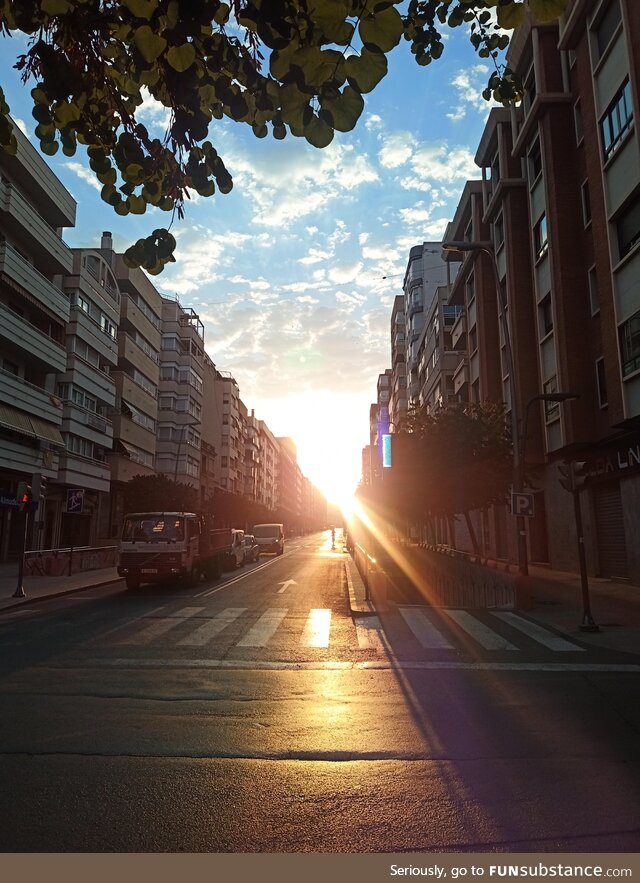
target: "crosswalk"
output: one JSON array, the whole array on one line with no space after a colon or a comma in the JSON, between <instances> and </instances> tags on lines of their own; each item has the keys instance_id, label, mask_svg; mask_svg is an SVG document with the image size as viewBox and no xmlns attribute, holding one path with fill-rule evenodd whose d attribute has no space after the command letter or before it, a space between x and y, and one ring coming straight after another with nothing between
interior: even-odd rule
<instances>
[{"instance_id":1,"label":"crosswalk","mask_svg":"<svg viewBox=\"0 0 640 883\"><path fill-rule=\"evenodd\" d=\"M306 611L277 606L260 611L239 607L228 607L213 613L206 607L184 606L177 609L155 609L149 615L121 625L109 638L113 645L144 648L154 644L171 645L181 648L211 648L220 643L242 650L255 650L284 645L312 649L351 648L374 655L421 651L449 654L485 652L507 653L515 658L524 651L538 650L547 653L585 653L585 648L515 612L505 611L472 611L460 609L437 610L425 607L399 607L396 614L382 618L377 615L351 618L328 608L316 608Z\"/></svg>"}]
</instances>

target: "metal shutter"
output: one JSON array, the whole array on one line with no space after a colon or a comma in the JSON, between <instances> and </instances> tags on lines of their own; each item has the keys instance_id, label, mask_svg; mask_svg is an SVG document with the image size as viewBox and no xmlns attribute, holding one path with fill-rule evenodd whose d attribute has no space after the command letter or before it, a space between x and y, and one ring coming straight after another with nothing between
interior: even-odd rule
<instances>
[{"instance_id":1,"label":"metal shutter","mask_svg":"<svg viewBox=\"0 0 640 883\"><path fill-rule=\"evenodd\" d=\"M597 485L593 488L600 576L628 578L628 570L622 502L619 484L617 482Z\"/></svg>"}]
</instances>

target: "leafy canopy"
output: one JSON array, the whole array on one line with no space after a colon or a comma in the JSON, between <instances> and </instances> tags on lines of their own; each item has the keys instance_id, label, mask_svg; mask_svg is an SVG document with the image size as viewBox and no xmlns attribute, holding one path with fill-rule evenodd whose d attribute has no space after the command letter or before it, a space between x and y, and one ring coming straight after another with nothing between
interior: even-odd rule
<instances>
[{"instance_id":1,"label":"leafy canopy","mask_svg":"<svg viewBox=\"0 0 640 883\"><path fill-rule=\"evenodd\" d=\"M372 91L387 73L387 55L404 37L419 65L427 65L444 53L443 29L469 24L471 41L480 56L492 59L495 66L483 95L509 105L522 97L522 87L512 71L498 63L498 55L510 42L503 30L519 27L528 11L542 22L558 18L570 0L412 0L401 12L399 0L232 0L234 9L220 0L0 0L0 31L5 37L19 31L29 36L28 50L16 58L25 85L31 82L36 135L44 154L73 156L79 144L86 148L90 165L102 185L102 197L118 215L143 214L149 206L183 217L185 201L194 192L204 197L232 190L232 178L208 136L213 122L225 117L250 125L256 137L282 140L289 133L321 149L331 143L335 131L346 132L354 128L364 108L364 95ZM173 257L176 241L166 228L158 228L127 250L125 261L157 275ZM137 117L147 95L170 110L170 121L163 138L152 137ZM15 154L17 147L4 94L0 88L0 149Z\"/></svg>"}]
</instances>

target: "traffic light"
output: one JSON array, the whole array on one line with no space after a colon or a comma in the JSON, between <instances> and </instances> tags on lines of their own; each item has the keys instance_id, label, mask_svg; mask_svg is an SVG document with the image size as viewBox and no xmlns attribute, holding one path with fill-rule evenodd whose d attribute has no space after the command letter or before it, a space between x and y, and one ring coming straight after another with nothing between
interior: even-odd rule
<instances>
[{"instance_id":1,"label":"traffic light","mask_svg":"<svg viewBox=\"0 0 640 883\"><path fill-rule=\"evenodd\" d=\"M44 500L46 498L47 494L48 478L42 475L40 477L40 499Z\"/></svg>"},{"instance_id":2,"label":"traffic light","mask_svg":"<svg viewBox=\"0 0 640 883\"><path fill-rule=\"evenodd\" d=\"M559 465L559 472L560 474L559 481L562 487L569 492L574 492L574 486L573 463L564 463Z\"/></svg>"},{"instance_id":3,"label":"traffic light","mask_svg":"<svg viewBox=\"0 0 640 883\"><path fill-rule=\"evenodd\" d=\"M585 461L576 461L572 464L573 482L574 490L580 490L585 484L589 474L588 463Z\"/></svg>"},{"instance_id":4,"label":"traffic light","mask_svg":"<svg viewBox=\"0 0 640 883\"><path fill-rule=\"evenodd\" d=\"M28 483L23 481L18 483L16 495L17 502L19 503L20 511L24 511L27 503L31 502L32 498L32 487Z\"/></svg>"}]
</instances>

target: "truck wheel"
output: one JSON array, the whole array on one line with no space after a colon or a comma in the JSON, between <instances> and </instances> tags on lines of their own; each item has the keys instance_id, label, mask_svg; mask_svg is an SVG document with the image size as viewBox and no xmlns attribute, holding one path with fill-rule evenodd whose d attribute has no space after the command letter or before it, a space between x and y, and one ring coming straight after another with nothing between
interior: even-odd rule
<instances>
[{"instance_id":1,"label":"truck wheel","mask_svg":"<svg viewBox=\"0 0 640 883\"><path fill-rule=\"evenodd\" d=\"M140 581L138 577L132 576L126 576L125 578L126 586L128 590L137 590L140 586Z\"/></svg>"},{"instance_id":2,"label":"truck wheel","mask_svg":"<svg viewBox=\"0 0 640 883\"><path fill-rule=\"evenodd\" d=\"M185 586L188 588L196 586L200 580L200 570L198 566L194 564L189 572L185 578Z\"/></svg>"}]
</instances>

